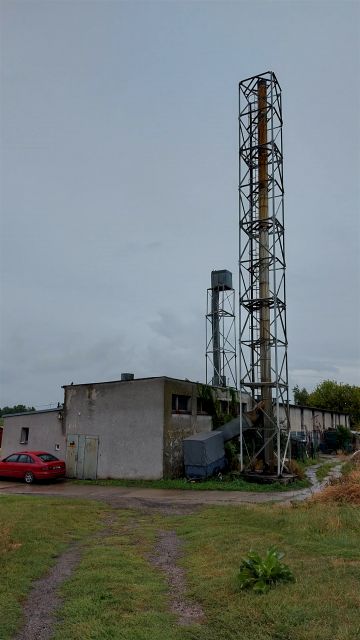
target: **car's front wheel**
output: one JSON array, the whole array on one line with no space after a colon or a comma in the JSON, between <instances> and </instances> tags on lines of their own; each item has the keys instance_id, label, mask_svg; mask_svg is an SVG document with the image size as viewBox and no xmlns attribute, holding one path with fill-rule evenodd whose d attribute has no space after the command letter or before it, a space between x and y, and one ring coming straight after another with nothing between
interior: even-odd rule
<instances>
[{"instance_id":1,"label":"car's front wheel","mask_svg":"<svg viewBox=\"0 0 360 640\"><path fill-rule=\"evenodd\" d=\"M25 483L29 484L33 483L34 479L34 476L32 472L30 471L29 471L25 473L24 478Z\"/></svg>"}]
</instances>

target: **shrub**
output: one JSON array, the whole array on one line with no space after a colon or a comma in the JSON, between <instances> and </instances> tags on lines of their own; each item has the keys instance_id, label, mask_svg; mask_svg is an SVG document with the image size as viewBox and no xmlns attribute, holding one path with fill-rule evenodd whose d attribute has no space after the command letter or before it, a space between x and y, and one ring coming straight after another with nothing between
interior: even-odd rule
<instances>
[{"instance_id":1,"label":"shrub","mask_svg":"<svg viewBox=\"0 0 360 640\"><path fill-rule=\"evenodd\" d=\"M226 458L227 459L228 467L231 471L239 471L239 457L238 446L232 441L228 441L230 442L226 442L224 446Z\"/></svg>"},{"instance_id":2,"label":"shrub","mask_svg":"<svg viewBox=\"0 0 360 640\"><path fill-rule=\"evenodd\" d=\"M263 593L267 591L278 582L294 582L294 577L289 567L281 562L284 554L280 552L274 547L270 547L267 551L266 555L264 559L256 552L252 551L241 561L239 573L237 577L238 585L241 590L246 589L251 589L258 593Z\"/></svg>"},{"instance_id":3,"label":"shrub","mask_svg":"<svg viewBox=\"0 0 360 640\"><path fill-rule=\"evenodd\" d=\"M346 474L340 477L341 478L332 479L324 489L313 497L312 499L319 502L333 502L346 503L356 505L360 505L360 469L354 466L353 470L346 470Z\"/></svg>"},{"instance_id":4,"label":"shrub","mask_svg":"<svg viewBox=\"0 0 360 640\"><path fill-rule=\"evenodd\" d=\"M294 474L296 476L300 479L304 479L306 476L304 467L297 461L293 459L290 459L286 464L286 466L290 473Z\"/></svg>"}]
</instances>

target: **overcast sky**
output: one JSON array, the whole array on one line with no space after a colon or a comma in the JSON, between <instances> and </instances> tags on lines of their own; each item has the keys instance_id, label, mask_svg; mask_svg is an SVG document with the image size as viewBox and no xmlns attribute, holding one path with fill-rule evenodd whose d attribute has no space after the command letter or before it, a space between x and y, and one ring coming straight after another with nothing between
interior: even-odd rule
<instances>
[{"instance_id":1,"label":"overcast sky","mask_svg":"<svg viewBox=\"0 0 360 640\"><path fill-rule=\"evenodd\" d=\"M121 372L133 371L136 377L165 375L203 381L205 377L205 329L206 295L211 269L231 269L237 286L238 238L238 140L237 85L243 78L273 69L283 90L285 203L287 270L287 310L290 384L311 387L326 378L360 385L360 192L360 57L359 40L360 2L343 1L225 2L66 0L2 0L1 31L1 406L23 403L42 407L62 400L62 384L119 379Z\"/></svg>"}]
</instances>

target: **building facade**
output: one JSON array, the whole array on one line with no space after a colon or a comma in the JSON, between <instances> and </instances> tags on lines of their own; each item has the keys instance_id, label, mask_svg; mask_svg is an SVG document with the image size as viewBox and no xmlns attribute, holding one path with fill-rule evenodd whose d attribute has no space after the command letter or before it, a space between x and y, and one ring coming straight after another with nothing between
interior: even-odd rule
<instances>
[{"instance_id":1,"label":"building facade","mask_svg":"<svg viewBox=\"0 0 360 640\"><path fill-rule=\"evenodd\" d=\"M202 387L199 383L165 377L137 379L124 379L117 381L64 386L64 406L54 409L4 416L4 427L2 447L2 458L15 451L43 449L66 460L68 477L89 478L159 479L166 477L182 477L184 472L183 440L192 435L212 431L212 417L204 409ZM348 416L320 409L290 405L290 421L292 433L317 434L317 441L324 430L334 428L339 425L349 426ZM234 401L229 389L213 387L222 414L229 413L230 403ZM242 412L250 411L250 397L241 393ZM285 409L280 406L281 415L285 416Z\"/></svg>"}]
</instances>

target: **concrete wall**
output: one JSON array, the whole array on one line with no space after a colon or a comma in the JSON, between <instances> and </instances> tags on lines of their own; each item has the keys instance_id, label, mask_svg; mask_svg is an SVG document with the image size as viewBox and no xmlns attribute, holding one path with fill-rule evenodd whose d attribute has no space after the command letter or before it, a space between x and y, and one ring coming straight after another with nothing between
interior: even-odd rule
<instances>
[{"instance_id":1,"label":"concrete wall","mask_svg":"<svg viewBox=\"0 0 360 640\"><path fill-rule=\"evenodd\" d=\"M65 387L64 419L67 434L80 434L98 436L99 441L97 478L135 478L154 479L161 478L163 474L163 431L164 383L162 378L81 385L73 385Z\"/></svg>"},{"instance_id":2,"label":"concrete wall","mask_svg":"<svg viewBox=\"0 0 360 640\"><path fill-rule=\"evenodd\" d=\"M65 459L65 443L66 441L63 422L58 416L63 414L60 409L44 411L31 413L15 414L4 418L4 425L1 456L5 457L13 452L17 452L23 450L43 450L53 454L61 459ZM28 442L25 444L20 444L22 428L29 428ZM56 445L60 445L58 449Z\"/></svg>"},{"instance_id":3,"label":"concrete wall","mask_svg":"<svg viewBox=\"0 0 360 640\"><path fill-rule=\"evenodd\" d=\"M164 426L163 449L163 461L164 477L180 477L184 474L183 457L183 439L195 433L210 431L212 428L212 416L197 414L197 407L198 387L196 383L165 378L164 383ZM185 396L189 396L189 413L174 411L172 407L172 395Z\"/></svg>"},{"instance_id":4,"label":"concrete wall","mask_svg":"<svg viewBox=\"0 0 360 640\"><path fill-rule=\"evenodd\" d=\"M344 414L340 414L322 409L306 407L302 407L297 405L290 405L290 421L291 431L302 431L311 432L314 430L321 431L321 432L327 429L335 428L340 424L349 427L349 417ZM285 417L285 409L280 405L280 419Z\"/></svg>"}]
</instances>

